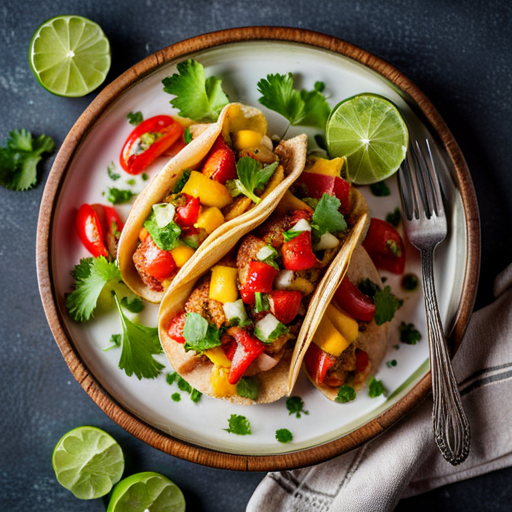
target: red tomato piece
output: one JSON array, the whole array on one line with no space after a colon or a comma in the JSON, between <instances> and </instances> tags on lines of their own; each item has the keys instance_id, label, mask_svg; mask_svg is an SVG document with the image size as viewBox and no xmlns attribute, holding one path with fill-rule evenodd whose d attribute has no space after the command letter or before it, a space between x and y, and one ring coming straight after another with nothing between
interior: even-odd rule
<instances>
[{"instance_id":1,"label":"red tomato piece","mask_svg":"<svg viewBox=\"0 0 512 512\"><path fill-rule=\"evenodd\" d=\"M350 191L351 185L345 180L343 178L318 174L315 173L303 172L296 181L297 184L303 184L307 189L307 196L320 199L324 193L337 197L341 201L340 212L347 214L350 212Z\"/></svg>"},{"instance_id":2,"label":"red tomato piece","mask_svg":"<svg viewBox=\"0 0 512 512\"><path fill-rule=\"evenodd\" d=\"M397 230L389 223L380 219L372 218L367 235L362 245L366 250L377 268L397 274L402 274L405 269L405 251L403 242L401 237Z\"/></svg>"},{"instance_id":3,"label":"red tomato piece","mask_svg":"<svg viewBox=\"0 0 512 512\"><path fill-rule=\"evenodd\" d=\"M186 202L185 206L178 207L176 210L175 222L181 227L193 227L197 221L199 216L201 206L199 198L194 197L184 194L186 198Z\"/></svg>"},{"instance_id":4,"label":"red tomato piece","mask_svg":"<svg viewBox=\"0 0 512 512\"><path fill-rule=\"evenodd\" d=\"M334 365L336 358L319 348L315 343L311 343L306 353L304 361L305 361L306 368L316 384L323 384L328 370Z\"/></svg>"},{"instance_id":5,"label":"red tomato piece","mask_svg":"<svg viewBox=\"0 0 512 512\"><path fill-rule=\"evenodd\" d=\"M356 372L363 372L367 367L369 363L369 358L368 354L364 351L359 349L356 349Z\"/></svg>"},{"instance_id":6,"label":"red tomato piece","mask_svg":"<svg viewBox=\"0 0 512 512\"><path fill-rule=\"evenodd\" d=\"M263 353L265 349L265 345L254 336L248 333L246 330L239 327L233 327L228 330L228 334L234 337L237 344L236 350L233 357L229 373L228 380L230 384L237 384L249 366L259 355Z\"/></svg>"},{"instance_id":7,"label":"red tomato piece","mask_svg":"<svg viewBox=\"0 0 512 512\"><path fill-rule=\"evenodd\" d=\"M150 118L144 121L134 129L128 137L122 149L120 156L120 163L123 169L130 174L134 175L139 174L154 161L157 157L161 155L176 142L183 132L183 127L170 116L162 115L158 115ZM134 152L137 148L140 142L145 142L148 147L139 153ZM147 139L153 139L153 141L148 142Z\"/></svg>"},{"instance_id":8,"label":"red tomato piece","mask_svg":"<svg viewBox=\"0 0 512 512\"><path fill-rule=\"evenodd\" d=\"M345 276L335 293L334 298L337 304L349 315L358 320L370 322L374 317L376 308L374 303L370 297L363 293L349 280L348 276Z\"/></svg>"},{"instance_id":9,"label":"red tomato piece","mask_svg":"<svg viewBox=\"0 0 512 512\"><path fill-rule=\"evenodd\" d=\"M255 304L255 292L266 293L270 293L272 290L273 283L278 273L278 270L268 264L258 261L250 261L246 282L240 289L242 300L248 304Z\"/></svg>"},{"instance_id":10,"label":"red tomato piece","mask_svg":"<svg viewBox=\"0 0 512 512\"><path fill-rule=\"evenodd\" d=\"M285 269L296 271L305 270L309 269L315 266L318 262L312 248L311 233L310 231L303 231L301 234L288 242L284 243L282 247L282 252L283 262Z\"/></svg>"},{"instance_id":11,"label":"red tomato piece","mask_svg":"<svg viewBox=\"0 0 512 512\"><path fill-rule=\"evenodd\" d=\"M301 292L297 291L291 291L278 290L271 292L269 299L270 309L273 315L281 322L286 325L291 323L298 313L301 304L302 296Z\"/></svg>"},{"instance_id":12,"label":"red tomato piece","mask_svg":"<svg viewBox=\"0 0 512 512\"><path fill-rule=\"evenodd\" d=\"M170 322L167 330L168 336L177 342L182 344L186 341L183 335L184 328L186 319L186 311L182 311L176 315Z\"/></svg>"},{"instance_id":13,"label":"red tomato piece","mask_svg":"<svg viewBox=\"0 0 512 512\"><path fill-rule=\"evenodd\" d=\"M103 227L100 219L96 211L91 205L83 204L79 210L76 219L76 230L81 241L87 250L95 257L103 256L108 258L108 252L106 248L104 240Z\"/></svg>"},{"instance_id":14,"label":"red tomato piece","mask_svg":"<svg viewBox=\"0 0 512 512\"><path fill-rule=\"evenodd\" d=\"M170 252L160 249L154 242L150 235L148 236L145 241L143 265L145 271L151 276L159 281L161 281L171 277L176 266L175 262Z\"/></svg>"},{"instance_id":15,"label":"red tomato piece","mask_svg":"<svg viewBox=\"0 0 512 512\"><path fill-rule=\"evenodd\" d=\"M226 356L230 361L232 361L237 348L237 343L231 336L227 335L226 335L221 338L222 348L223 349Z\"/></svg>"},{"instance_id":16,"label":"red tomato piece","mask_svg":"<svg viewBox=\"0 0 512 512\"><path fill-rule=\"evenodd\" d=\"M221 133L216 140L211 149L207 157L203 167L202 172L207 177L224 184L230 179L234 179L237 177L236 168L236 159L233 151L226 143Z\"/></svg>"},{"instance_id":17,"label":"red tomato piece","mask_svg":"<svg viewBox=\"0 0 512 512\"><path fill-rule=\"evenodd\" d=\"M121 232L123 228L123 225L115 208L109 206L98 204L92 204L91 206L96 213L102 229L104 244L109 254L114 258L117 256L117 248Z\"/></svg>"}]
</instances>

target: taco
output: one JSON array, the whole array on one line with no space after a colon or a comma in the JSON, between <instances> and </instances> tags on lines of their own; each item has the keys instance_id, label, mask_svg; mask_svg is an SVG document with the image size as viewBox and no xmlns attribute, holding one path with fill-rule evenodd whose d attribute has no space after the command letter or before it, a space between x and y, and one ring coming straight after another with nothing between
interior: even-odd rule
<instances>
[{"instance_id":1,"label":"taco","mask_svg":"<svg viewBox=\"0 0 512 512\"><path fill-rule=\"evenodd\" d=\"M335 400L341 386L349 385L356 391L362 388L369 375L376 372L387 350L388 332L388 324L378 325L374 321L375 307L370 299L356 287L362 283L370 281L375 286L382 287L382 283L378 272L364 248L359 246L352 255L346 276L335 294L332 302L328 305L304 356L303 369L310 380L328 399Z\"/></svg>"},{"instance_id":2,"label":"taco","mask_svg":"<svg viewBox=\"0 0 512 512\"><path fill-rule=\"evenodd\" d=\"M151 302L160 302L166 290L179 274L184 279L193 279L202 266L194 263L217 257L217 251L224 251L223 243L230 241L234 232L241 236L268 217L287 189L304 168L307 146L306 136L302 135L280 143L275 149L266 134L267 122L260 110L240 104L232 103L223 108L216 123L190 126L193 140L173 157L138 197L131 210L119 240L118 263L124 281L133 292ZM222 243L214 245L219 239Z\"/></svg>"},{"instance_id":3,"label":"taco","mask_svg":"<svg viewBox=\"0 0 512 512\"><path fill-rule=\"evenodd\" d=\"M205 394L239 404L272 403L286 394L294 347L297 340L303 340L302 333L308 329L305 320L322 314L310 309L318 304L318 291L324 290L331 266L341 253L346 259L360 242L368 225L367 205L360 193L348 185L347 201L343 204L334 196L324 197L314 209L288 191L272 216L238 242L234 250L219 261L200 278L169 289L162 302L159 315L159 334L162 345L174 369L194 387ZM321 217L330 209L323 208L329 202L331 215L328 220ZM344 218L339 208L348 212Z\"/></svg>"}]
</instances>

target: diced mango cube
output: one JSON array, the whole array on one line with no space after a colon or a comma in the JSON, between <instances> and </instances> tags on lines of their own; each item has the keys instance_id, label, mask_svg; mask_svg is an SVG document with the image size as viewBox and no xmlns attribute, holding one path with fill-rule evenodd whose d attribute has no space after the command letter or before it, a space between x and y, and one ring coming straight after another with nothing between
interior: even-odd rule
<instances>
[{"instance_id":1,"label":"diced mango cube","mask_svg":"<svg viewBox=\"0 0 512 512\"><path fill-rule=\"evenodd\" d=\"M294 210L303 210L307 211L312 212L312 208L300 199L298 198L288 190L287 190L284 195L277 207L275 212L280 215L284 215L288 212Z\"/></svg>"},{"instance_id":2,"label":"diced mango cube","mask_svg":"<svg viewBox=\"0 0 512 512\"><path fill-rule=\"evenodd\" d=\"M238 275L238 269L236 268L219 265L215 265L212 269L209 292L209 298L216 300L222 303L235 302L238 298L238 289L236 284Z\"/></svg>"},{"instance_id":3,"label":"diced mango cube","mask_svg":"<svg viewBox=\"0 0 512 512\"><path fill-rule=\"evenodd\" d=\"M188 180L183 188L182 192L191 196L199 198L202 205L209 206L214 206L221 209L231 203L233 199L226 187L220 183L205 176L200 172L196 171L192 171Z\"/></svg>"},{"instance_id":4,"label":"diced mango cube","mask_svg":"<svg viewBox=\"0 0 512 512\"><path fill-rule=\"evenodd\" d=\"M359 334L359 326L356 320L335 306L331 304L327 308L326 315L336 328L345 338L350 343L354 342L357 338Z\"/></svg>"},{"instance_id":5,"label":"diced mango cube","mask_svg":"<svg viewBox=\"0 0 512 512\"><path fill-rule=\"evenodd\" d=\"M252 130L241 130L233 134L233 141L234 147L238 150L242 150L251 148L257 146L261 143L263 136L262 134L256 131Z\"/></svg>"},{"instance_id":6,"label":"diced mango cube","mask_svg":"<svg viewBox=\"0 0 512 512\"><path fill-rule=\"evenodd\" d=\"M212 386L213 392L216 397L229 397L235 395L237 387L229 383L228 379L229 375L229 368L224 367L216 365L214 365L210 376L210 382Z\"/></svg>"},{"instance_id":7,"label":"diced mango cube","mask_svg":"<svg viewBox=\"0 0 512 512\"><path fill-rule=\"evenodd\" d=\"M224 217L220 209L214 206L210 206L212 207L202 208L197 221L194 226L197 228L203 228L209 234L211 233L220 226L224 223Z\"/></svg>"},{"instance_id":8,"label":"diced mango cube","mask_svg":"<svg viewBox=\"0 0 512 512\"><path fill-rule=\"evenodd\" d=\"M180 268L192 257L195 251L194 249L187 245L183 245L171 250L171 254L175 262L177 267Z\"/></svg>"},{"instance_id":9,"label":"diced mango cube","mask_svg":"<svg viewBox=\"0 0 512 512\"><path fill-rule=\"evenodd\" d=\"M336 357L337 357L351 344L335 327L327 315L324 315L315 334L314 333L313 341L316 345L326 352Z\"/></svg>"},{"instance_id":10,"label":"diced mango cube","mask_svg":"<svg viewBox=\"0 0 512 512\"><path fill-rule=\"evenodd\" d=\"M318 157L310 157L306 166L305 172L308 172L330 176L339 177L342 169L346 161L346 157L341 157L335 158L330 160Z\"/></svg>"},{"instance_id":11,"label":"diced mango cube","mask_svg":"<svg viewBox=\"0 0 512 512\"><path fill-rule=\"evenodd\" d=\"M213 363L218 366L225 367L231 367L231 362L226 355L222 347L218 346L211 349L206 350L204 353L210 360Z\"/></svg>"}]
</instances>

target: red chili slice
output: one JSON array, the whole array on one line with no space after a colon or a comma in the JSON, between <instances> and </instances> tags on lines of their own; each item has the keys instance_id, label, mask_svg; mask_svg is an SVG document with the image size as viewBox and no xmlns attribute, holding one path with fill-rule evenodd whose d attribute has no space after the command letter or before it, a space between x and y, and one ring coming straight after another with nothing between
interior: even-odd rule
<instances>
[{"instance_id":1,"label":"red chili slice","mask_svg":"<svg viewBox=\"0 0 512 512\"><path fill-rule=\"evenodd\" d=\"M270 310L275 317L281 322L286 325L291 323L298 313L301 304L302 296L301 292L297 291L292 291L276 290L271 293L269 297Z\"/></svg>"},{"instance_id":2,"label":"red chili slice","mask_svg":"<svg viewBox=\"0 0 512 512\"><path fill-rule=\"evenodd\" d=\"M255 292L266 293L270 293L272 290L273 283L278 273L278 270L268 264L258 261L250 261L246 282L240 289L242 300L248 304L255 304Z\"/></svg>"},{"instance_id":3,"label":"red chili slice","mask_svg":"<svg viewBox=\"0 0 512 512\"><path fill-rule=\"evenodd\" d=\"M230 384L237 384L249 366L259 355L263 353L265 349L265 345L254 336L250 334L245 330L239 327L233 327L228 330L228 334L234 337L237 343L237 347L233 358L229 373L228 380Z\"/></svg>"},{"instance_id":4,"label":"red chili slice","mask_svg":"<svg viewBox=\"0 0 512 512\"><path fill-rule=\"evenodd\" d=\"M349 280L348 276L345 276L335 293L334 298L337 304L349 315L358 320L370 322L374 317L376 308L374 303L370 297L363 293Z\"/></svg>"},{"instance_id":5,"label":"red chili slice","mask_svg":"<svg viewBox=\"0 0 512 512\"><path fill-rule=\"evenodd\" d=\"M310 231L303 231L299 236L283 244L282 249L283 264L286 269L295 271L306 270L315 266L318 262L312 248L311 233Z\"/></svg>"},{"instance_id":6,"label":"red chili slice","mask_svg":"<svg viewBox=\"0 0 512 512\"><path fill-rule=\"evenodd\" d=\"M186 311L181 311L171 320L167 330L168 336L177 342L182 344L186 341L183 335L184 328L186 319Z\"/></svg>"},{"instance_id":7,"label":"red chili slice","mask_svg":"<svg viewBox=\"0 0 512 512\"><path fill-rule=\"evenodd\" d=\"M315 343L311 343L306 353L304 361L306 365L306 368L316 384L323 384L328 370L334 365L336 358L319 348Z\"/></svg>"}]
</instances>

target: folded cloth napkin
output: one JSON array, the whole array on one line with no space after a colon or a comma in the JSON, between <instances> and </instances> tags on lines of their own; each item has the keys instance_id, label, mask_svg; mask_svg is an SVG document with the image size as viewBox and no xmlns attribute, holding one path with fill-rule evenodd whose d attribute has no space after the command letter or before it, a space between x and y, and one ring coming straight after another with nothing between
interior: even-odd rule
<instances>
[{"instance_id":1,"label":"folded cloth napkin","mask_svg":"<svg viewBox=\"0 0 512 512\"><path fill-rule=\"evenodd\" d=\"M458 380L464 408L471 424L471 449L467 460L459 466L453 466L444 460L433 440L432 427L432 401L429 397L413 412L385 433L359 448L325 463L299 470L270 473L263 479L248 504L247 512L310 512L376 512L393 510L399 500L454 482L512 465L512 370L512 264L497 277L494 288L495 302L473 314L464 340L454 360L454 370Z\"/></svg>"}]
</instances>

